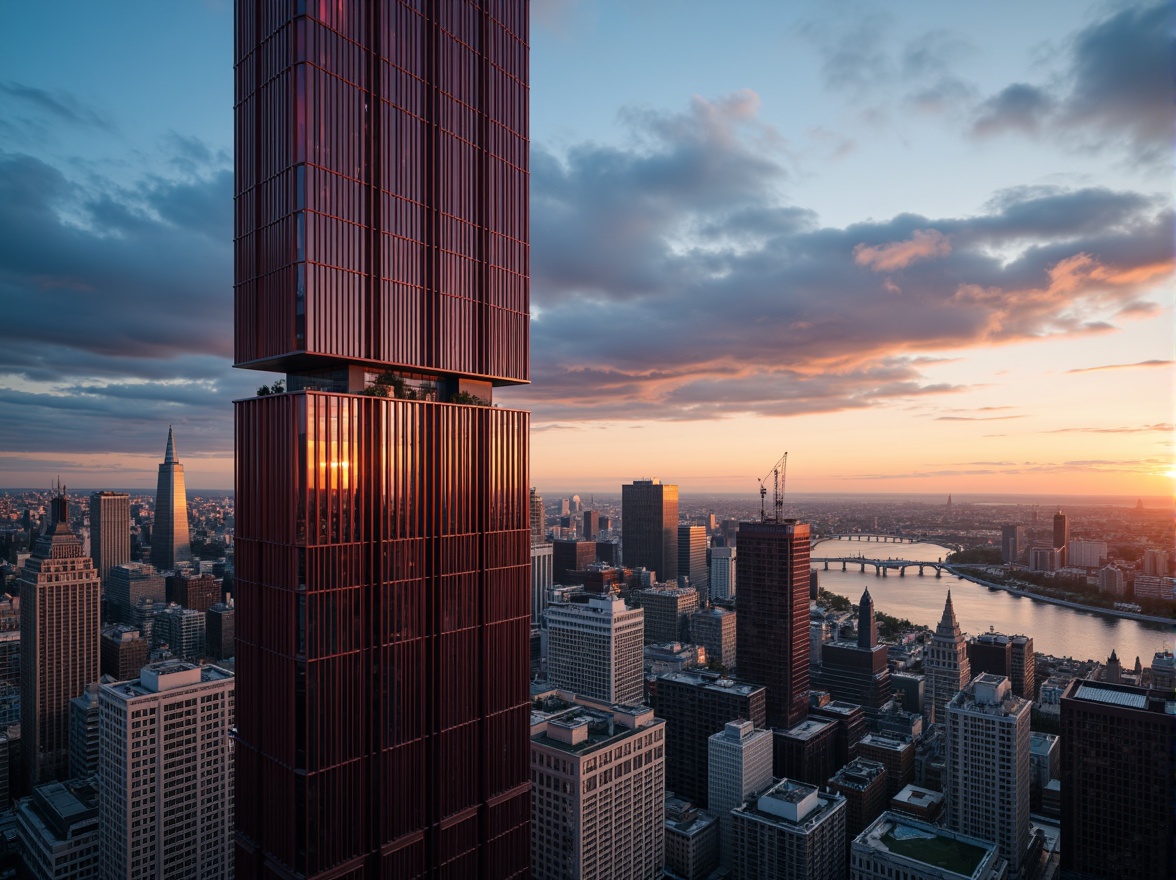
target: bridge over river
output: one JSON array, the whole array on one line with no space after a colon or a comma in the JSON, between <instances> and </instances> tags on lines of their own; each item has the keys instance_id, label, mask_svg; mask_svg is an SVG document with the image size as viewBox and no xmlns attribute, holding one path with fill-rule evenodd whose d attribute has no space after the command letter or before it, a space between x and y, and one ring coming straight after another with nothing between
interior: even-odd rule
<instances>
[{"instance_id":1,"label":"bridge over river","mask_svg":"<svg viewBox=\"0 0 1176 880\"><path fill-rule=\"evenodd\" d=\"M961 546L935 536L917 536L881 533L852 533L813 536L811 540L811 547L825 541L836 541L878 543L913 544L933 544L955 551L962 550Z\"/></svg>"},{"instance_id":2,"label":"bridge over river","mask_svg":"<svg viewBox=\"0 0 1176 880\"><path fill-rule=\"evenodd\" d=\"M847 566L855 565L860 566L860 572L864 573L867 566L872 566L876 576L887 577L891 571L897 570L899 577L904 576L908 567L918 568L918 573L921 577L928 568L934 570L936 578L942 577L943 572L953 573L949 565L942 562L895 559L875 559L858 556L849 557L810 557L810 564L824 563L824 570L828 571L830 563L840 563L843 572L848 570Z\"/></svg>"}]
</instances>

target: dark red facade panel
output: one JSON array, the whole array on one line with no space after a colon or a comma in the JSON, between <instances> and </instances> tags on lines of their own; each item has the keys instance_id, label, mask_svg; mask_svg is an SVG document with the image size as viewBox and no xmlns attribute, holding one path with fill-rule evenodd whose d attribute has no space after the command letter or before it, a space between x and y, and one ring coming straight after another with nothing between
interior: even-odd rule
<instances>
[{"instance_id":1,"label":"dark red facade panel","mask_svg":"<svg viewBox=\"0 0 1176 880\"><path fill-rule=\"evenodd\" d=\"M238 4L236 119L236 361L260 369L304 368L325 360L377 363L510 383L528 380L528 272L527 33L525 3L489 4L334 3L281 4L243 1Z\"/></svg>"},{"instance_id":2,"label":"dark red facade panel","mask_svg":"<svg viewBox=\"0 0 1176 880\"><path fill-rule=\"evenodd\" d=\"M779 523L741 523L738 535L740 614L737 623L737 655L739 659L740 678L766 687L766 713L768 726L788 728L808 717L810 635L809 630L809 576L810 530L808 524L786 521Z\"/></svg>"},{"instance_id":3,"label":"dark red facade panel","mask_svg":"<svg viewBox=\"0 0 1176 880\"><path fill-rule=\"evenodd\" d=\"M526 795L529 706L529 517L527 505L528 414L494 408L306 392L257 398L237 403L238 510L237 539L239 714L238 830L250 845L291 870L314 876L419 834L432 849L425 862L459 871L493 858L518 870L464 876L512 876L526 871L527 846L489 845L490 800ZM494 837L519 838L526 829L526 815L520 830L502 827ZM471 813L451 828L445 822Z\"/></svg>"}]
</instances>

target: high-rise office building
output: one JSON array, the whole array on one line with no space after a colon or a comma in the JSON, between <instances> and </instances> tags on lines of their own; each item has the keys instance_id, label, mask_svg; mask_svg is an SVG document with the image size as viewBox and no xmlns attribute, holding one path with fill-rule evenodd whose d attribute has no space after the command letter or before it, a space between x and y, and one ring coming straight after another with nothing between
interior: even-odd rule
<instances>
[{"instance_id":1,"label":"high-rise office building","mask_svg":"<svg viewBox=\"0 0 1176 880\"><path fill-rule=\"evenodd\" d=\"M1069 529L1067 516L1059 510L1053 517L1053 537L1052 548L1058 550L1060 568L1068 565L1066 554L1069 541Z\"/></svg>"},{"instance_id":2,"label":"high-rise office building","mask_svg":"<svg viewBox=\"0 0 1176 880\"><path fill-rule=\"evenodd\" d=\"M1009 879L1016 880L1029 876L1030 812L1030 722L1031 702L1014 695L1007 677L983 673L975 678L947 704L945 714L947 755L945 792L947 823L952 830L995 842L1009 865Z\"/></svg>"},{"instance_id":3,"label":"high-rise office building","mask_svg":"<svg viewBox=\"0 0 1176 880\"><path fill-rule=\"evenodd\" d=\"M723 730L710 736L708 742L708 806L711 813L719 817L720 827L720 862L725 867L731 866L733 854L733 835L731 811L745 803L753 794L765 791L773 781L772 768L773 756L772 735L770 731L756 728L752 721L744 719L726 722Z\"/></svg>"},{"instance_id":4,"label":"high-rise office building","mask_svg":"<svg viewBox=\"0 0 1176 880\"><path fill-rule=\"evenodd\" d=\"M109 675L114 681L126 681L137 678L142 667L148 663L149 644L137 628L123 624L103 628L101 633L100 644L100 670L103 675Z\"/></svg>"},{"instance_id":5,"label":"high-rise office building","mask_svg":"<svg viewBox=\"0 0 1176 880\"><path fill-rule=\"evenodd\" d=\"M222 579L209 574L195 574L187 572L181 572L166 578L166 601L176 603L185 608L198 611L203 613L222 598Z\"/></svg>"},{"instance_id":6,"label":"high-rise office building","mask_svg":"<svg viewBox=\"0 0 1176 880\"><path fill-rule=\"evenodd\" d=\"M662 484L658 479L642 479L622 486L622 556L626 568L645 568L655 572L658 579L664 582L674 582L678 575L678 485Z\"/></svg>"},{"instance_id":7,"label":"high-rise office building","mask_svg":"<svg viewBox=\"0 0 1176 880\"><path fill-rule=\"evenodd\" d=\"M1070 567L1089 568L1096 568L1103 564L1108 557L1108 544L1104 541L1087 540L1071 538L1068 542L1066 550L1066 565Z\"/></svg>"},{"instance_id":8,"label":"high-rise office building","mask_svg":"<svg viewBox=\"0 0 1176 880\"><path fill-rule=\"evenodd\" d=\"M71 701L71 710L69 744L69 778L74 779L85 779L97 774L99 765L99 713L98 696L99 682L90 683L82 694Z\"/></svg>"},{"instance_id":9,"label":"high-rise office building","mask_svg":"<svg viewBox=\"0 0 1176 880\"><path fill-rule=\"evenodd\" d=\"M157 639L165 641L174 657L193 663L205 656L206 646L206 617L204 612L173 605L156 618L155 634Z\"/></svg>"},{"instance_id":10,"label":"high-rise office building","mask_svg":"<svg viewBox=\"0 0 1176 880\"><path fill-rule=\"evenodd\" d=\"M1170 569L1169 562L1169 552L1153 548L1149 548L1144 550L1143 565L1143 574L1146 576L1167 577Z\"/></svg>"},{"instance_id":11,"label":"high-rise office building","mask_svg":"<svg viewBox=\"0 0 1176 880\"><path fill-rule=\"evenodd\" d=\"M838 700L859 704L871 710L879 710L893 696L888 663L887 646L877 644L877 627L873 601L867 588L859 602L859 616L856 640L832 640L821 645L821 666L815 684Z\"/></svg>"},{"instance_id":12,"label":"high-rise office building","mask_svg":"<svg viewBox=\"0 0 1176 880\"><path fill-rule=\"evenodd\" d=\"M542 497L533 486L529 491L529 517L531 536L532 546L546 543L545 515Z\"/></svg>"},{"instance_id":13,"label":"high-rise office building","mask_svg":"<svg viewBox=\"0 0 1176 880\"><path fill-rule=\"evenodd\" d=\"M444 4L273 4L244 0L236 4L236 365L286 374L284 391L237 402L236 571L238 703L237 762L237 877L514 877L527 873L530 803L528 764L529 602L528 413L492 405L494 386L526 382L529 373L527 47L529 7L523 2Z\"/></svg>"},{"instance_id":14,"label":"high-rise office building","mask_svg":"<svg viewBox=\"0 0 1176 880\"><path fill-rule=\"evenodd\" d=\"M1062 876L1074 880L1138 877L1170 878L1176 870L1176 813L1173 809L1173 775L1176 770L1176 714L1172 708L1172 693L1075 678L1061 696L1060 772Z\"/></svg>"},{"instance_id":15,"label":"high-rise office building","mask_svg":"<svg viewBox=\"0 0 1176 880\"><path fill-rule=\"evenodd\" d=\"M583 512L583 522L580 535L583 539L594 540L598 537L600 529L600 517L598 512L594 510L587 510Z\"/></svg>"},{"instance_id":16,"label":"high-rise office building","mask_svg":"<svg viewBox=\"0 0 1176 880\"><path fill-rule=\"evenodd\" d=\"M89 880L97 875L99 860L99 795L96 785L75 780L68 783L48 783L33 790L32 795L18 802L15 810L16 832L24 857L24 866L35 880Z\"/></svg>"},{"instance_id":17,"label":"high-rise office building","mask_svg":"<svg viewBox=\"0 0 1176 880\"><path fill-rule=\"evenodd\" d=\"M549 697L531 715L531 767L532 793L531 876L537 880L588 879L658 880L662 877L664 844L664 724L648 707L615 706L606 711Z\"/></svg>"},{"instance_id":18,"label":"high-rise office building","mask_svg":"<svg viewBox=\"0 0 1176 880\"><path fill-rule=\"evenodd\" d=\"M690 642L705 648L708 662L716 662L729 669L735 669L737 658L737 612L727 609L712 606L695 612L690 617Z\"/></svg>"},{"instance_id":19,"label":"high-rise office building","mask_svg":"<svg viewBox=\"0 0 1176 880\"><path fill-rule=\"evenodd\" d=\"M98 691L101 801L99 811L101 877L131 880L180 876L227 880L233 877L234 790L233 785L234 748L231 739L235 715L233 675L221 669L171 660L147 665L135 681L102 685Z\"/></svg>"},{"instance_id":20,"label":"high-rise office building","mask_svg":"<svg viewBox=\"0 0 1176 880\"><path fill-rule=\"evenodd\" d=\"M711 554L709 580L710 595L712 599L719 598L734 598L736 594L736 546L727 547L712 547Z\"/></svg>"},{"instance_id":21,"label":"high-rise office building","mask_svg":"<svg viewBox=\"0 0 1176 880\"><path fill-rule=\"evenodd\" d=\"M985 672L1009 677L1014 693L1031 701L1035 698L1035 661L1032 638L1024 635L1007 635L995 632L987 632L967 641L967 652L970 674L974 676Z\"/></svg>"},{"instance_id":22,"label":"high-rise office building","mask_svg":"<svg viewBox=\"0 0 1176 880\"><path fill-rule=\"evenodd\" d=\"M554 546L546 542L532 545L530 549L531 571L530 587L531 607L531 624L539 624L543 611L547 608L549 592L554 583Z\"/></svg>"},{"instance_id":23,"label":"high-rise office building","mask_svg":"<svg viewBox=\"0 0 1176 880\"><path fill-rule=\"evenodd\" d=\"M930 643L925 650L924 663L927 692L925 713L930 723L944 722L944 707L971 679L965 639L955 615L949 589L946 599L943 614Z\"/></svg>"},{"instance_id":24,"label":"high-rise office building","mask_svg":"<svg viewBox=\"0 0 1176 880\"><path fill-rule=\"evenodd\" d=\"M144 600L155 602L164 602L166 597L166 580L152 565L138 562L129 562L122 565L114 566L108 573L106 579L106 593L109 613L117 621L130 624L134 622L135 609L143 604Z\"/></svg>"},{"instance_id":25,"label":"high-rise office building","mask_svg":"<svg viewBox=\"0 0 1176 880\"><path fill-rule=\"evenodd\" d=\"M645 619L645 643L655 645L673 642L688 642L690 637L690 617L699 607L699 594L694 589L671 586L656 586L638 592Z\"/></svg>"},{"instance_id":26,"label":"high-rise office building","mask_svg":"<svg viewBox=\"0 0 1176 880\"><path fill-rule=\"evenodd\" d=\"M789 779L784 779L777 782L765 792L732 812L734 873L737 878L789 878L793 880L841 880L846 874L846 801L842 795Z\"/></svg>"},{"instance_id":27,"label":"high-rise office building","mask_svg":"<svg viewBox=\"0 0 1176 880\"><path fill-rule=\"evenodd\" d=\"M579 696L611 704L636 704L643 702L643 654L644 612L641 608L631 609L619 597L608 595L591 595L586 603L564 603L548 607L548 678L552 685Z\"/></svg>"},{"instance_id":28,"label":"high-rise office building","mask_svg":"<svg viewBox=\"0 0 1176 880\"><path fill-rule=\"evenodd\" d=\"M218 602L209 608L205 615L205 639L207 656L217 660L221 660L234 657L235 653L235 608L233 604Z\"/></svg>"},{"instance_id":29,"label":"high-rise office building","mask_svg":"<svg viewBox=\"0 0 1176 880\"><path fill-rule=\"evenodd\" d=\"M858 752L861 757L883 764L887 771L887 797L893 797L914 779L916 751L915 743L910 735L868 733L858 742Z\"/></svg>"},{"instance_id":30,"label":"high-rise office building","mask_svg":"<svg viewBox=\"0 0 1176 880\"><path fill-rule=\"evenodd\" d=\"M767 686L767 726L789 728L807 716L809 681L809 577L810 525L787 519L781 522L745 522L740 524L738 538L740 567L738 600L737 645L740 679Z\"/></svg>"},{"instance_id":31,"label":"high-rise office building","mask_svg":"<svg viewBox=\"0 0 1176 880\"><path fill-rule=\"evenodd\" d=\"M709 572L707 562L707 549L706 528L702 526L680 524L678 528L677 545L678 549L677 578L688 577L690 586L698 592L702 603L709 601Z\"/></svg>"},{"instance_id":32,"label":"high-rise office building","mask_svg":"<svg viewBox=\"0 0 1176 880\"><path fill-rule=\"evenodd\" d=\"M708 806L708 741L713 734L721 732L729 721L745 719L761 730L765 725L765 691L763 687L740 682L713 674L686 670L658 676L651 700L658 717L665 719L667 755L666 770L667 786L676 794L702 806Z\"/></svg>"},{"instance_id":33,"label":"high-rise office building","mask_svg":"<svg viewBox=\"0 0 1176 880\"><path fill-rule=\"evenodd\" d=\"M110 568L130 561L130 503L128 494L109 491L93 492L89 497L90 539L91 557L99 574L100 579L104 584Z\"/></svg>"},{"instance_id":34,"label":"high-rise office building","mask_svg":"<svg viewBox=\"0 0 1176 880\"><path fill-rule=\"evenodd\" d=\"M847 837L851 840L884 812L888 803L885 767L881 763L862 758L856 758L839 769L828 781L828 788L846 797L847 809L846 823Z\"/></svg>"},{"instance_id":35,"label":"high-rise office building","mask_svg":"<svg viewBox=\"0 0 1176 880\"><path fill-rule=\"evenodd\" d=\"M100 599L100 580L91 558L83 554L83 543L69 527L68 501L62 492L52 499L48 527L38 539L18 581L21 604L21 709L22 753L28 787L65 778L68 771L68 744L71 701L99 677Z\"/></svg>"},{"instance_id":36,"label":"high-rise office building","mask_svg":"<svg viewBox=\"0 0 1176 880\"><path fill-rule=\"evenodd\" d=\"M1001 549L1002 563L1015 563L1019 561L1026 544L1025 527L1013 524L1002 525L1002 538Z\"/></svg>"},{"instance_id":37,"label":"high-rise office building","mask_svg":"<svg viewBox=\"0 0 1176 880\"><path fill-rule=\"evenodd\" d=\"M573 572L585 571L596 559L596 541L566 540L554 540L552 544L552 565L554 584L569 585L568 575Z\"/></svg>"},{"instance_id":38,"label":"high-rise office building","mask_svg":"<svg viewBox=\"0 0 1176 880\"><path fill-rule=\"evenodd\" d=\"M159 466L153 526L151 537L151 563L159 570L174 570L179 564L192 561L184 469L176 454L172 429L169 425L169 430L164 460Z\"/></svg>"}]
</instances>

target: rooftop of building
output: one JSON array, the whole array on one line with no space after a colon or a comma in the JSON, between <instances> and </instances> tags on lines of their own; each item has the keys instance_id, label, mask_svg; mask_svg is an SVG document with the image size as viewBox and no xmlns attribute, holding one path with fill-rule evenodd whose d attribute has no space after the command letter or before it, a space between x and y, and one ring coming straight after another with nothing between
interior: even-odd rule
<instances>
[{"instance_id":1,"label":"rooftop of building","mask_svg":"<svg viewBox=\"0 0 1176 880\"><path fill-rule=\"evenodd\" d=\"M235 678L233 673L214 665L199 665L176 659L168 659L152 663L142 668L140 678L131 681L107 684L102 688L119 699L126 700L163 693L174 688L203 684L218 683Z\"/></svg>"},{"instance_id":2,"label":"rooftop of building","mask_svg":"<svg viewBox=\"0 0 1176 880\"><path fill-rule=\"evenodd\" d=\"M689 685L719 692L732 693L743 696L747 696L756 692L766 690L763 686L742 682L726 677L706 673L684 671L667 673L659 676L659 680Z\"/></svg>"},{"instance_id":3,"label":"rooftop of building","mask_svg":"<svg viewBox=\"0 0 1176 880\"><path fill-rule=\"evenodd\" d=\"M816 786L785 778L774 780L770 787L757 797L753 797L740 807L731 811L757 820L793 829L803 833L809 831L837 809L844 807L845 799L843 795L830 791L822 791Z\"/></svg>"},{"instance_id":4,"label":"rooftop of building","mask_svg":"<svg viewBox=\"0 0 1176 880\"><path fill-rule=\"evenodd\" d=\"M883 764L863 758L856 758L839 769L829 781L854 790L865 790L876 780L886 772Z\"/></svg>"},{"instance_id":5,"label":"rooftop of building","mask_svg":"<svg viewBox=\"0 0 1176 880\"><path fill-rule=\"evenodd\" d=\"M859 745L864 744L876 747L900 751L907 749L913 745L913 738L907 734L887 733L868 733L859 741Z\"/></svg>"},{"instance_id":6,"label":"rooftop of building","mask_svg":"<svg viewBox=\"0 0 1176 880\"><path fill-rule=\"evenodd\" d=\"M987 862L991 864L997 857L996 845L892 812L885 812L853 840L853 846L886 852L926 867L937 868L943 878L970 878L976 875L981 866Z\"/></svg>"},{"instance_id":7,"label":"rooftop of building","mask_svg":"<svg viewBox=\"0 0 1176 880\"><path fill-rule=\"evenodd\" d=\"M641 590L639 592L643 600L649 597L658 597L677 598L694 596L698 597L698 591L691 587L680 587L675 584L659 582Z\"/></svg>"},{"instance_id":8,"label":"rooftop of building","mask_svg":"<svg viewBox=\"0 0 1176 880\"><path fill-rule=\"evenodd\" d=\"M991 673L982 673L972 679L968 686L953 697L947 704L948 710L956 710L1000 717L1012 717L1030 711L1031 702L1013 694L1008 677Z\"/></svg>"},{"instance_id":9,"label":"rooftop of building","mask_svg":"<svg viewBox=\"0 0 1176 880\"><path fill-rule=\"evenodd\" d=\"M813 718L808 718L787 729L775 729L776 735L802 741L806 741L818 735L833 726L837 722Z\"/></svg>"},{"instance_id":10,"label":"rooftop of building","mask_svg":"<svg viewBox=\"0 0 1176 880\"><path fill-rule=\"evenodd\" d=\"M718 822L718 818L710 813L700 810L688 800L672 796L668 792L665 804L665 823L667 830L688 837L692 837L704 831Z\"/></svg>"},{"instance_id":11,"label":"rooftop of building","mask_svg":"<svg viewBox=\"0 0 1176 880\"><path fill-rule=\"evenodd\" d=\"M32 796L19 804L18 808L30 826L48 846L55 840L64 840L69 836L71 828L84 824L92 824L96 833L98 814L98 791L92 780L73 780L66 783L54 782L35 788Z\"/></svg>"},{"instance_id":12,"label":"rooftop of building","mask_svg":"<svg viewBox=\"0 0 1176 880\"><path fill-rule=\"evenodd\" d=\"M892 797L892 802L896 802L913 807L926 808L943 803L945 797L943 793L911 784L910 783Z\"/></svg>"},{"instance_id":13,"label":"rooftop of building","mask_svg":"<svg viewBox=\"0 0 1176 880\"><path fill-rule=\"evenodd\" d=\"M1067 686L1061 698L1066 701L1078 701L1176 716L1176 703L1171 694L1122 684L1112 684L1106 682L1074 678Z\"/></svg>"},{"instance_id":14,"label":"rooftop of building","mask_svg":"<svg viewBox=\"0 0 1176 880\"><path fill-rule=\"evenodd\" d=\"M1059 738L1057 735L1033 731L1030 735L1030 748L1031 754L1038 754L1045 755L1058 744Z\"/></svg>"},{"instance_id":15,"label":"rooftop of building","mask_svg":"<svg viewBox=\"0 0 1176 880\"><path fill-rule=\"evenodd\" d=\"M613 705L609 711L569 701L563 696L550 697L531 708L531 739L533 743L572 754L586 754L642 732L656 724L665 723L653 716L652 710L644 706Z\"/></svg>"}]
</instances>

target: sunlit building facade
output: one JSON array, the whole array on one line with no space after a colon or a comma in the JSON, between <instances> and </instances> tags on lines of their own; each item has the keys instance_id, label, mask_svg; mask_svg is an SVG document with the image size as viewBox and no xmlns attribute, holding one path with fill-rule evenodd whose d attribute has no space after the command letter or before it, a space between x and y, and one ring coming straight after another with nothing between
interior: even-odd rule
<instances>
[{"instance_id":1,"label":"sunlit building facade","mask_svg":"<svg viewBox=\"0 0 1176 880\"><path fill-rule=\"evenodd\" d=\"M67 498L62 493L52 500L49 525L44 535L39 537L17 583L21 602L20 648L22 753L27 787L65 779L68 773L70 708L72 699L84 692L88 684L98 679L100 630L99 625L100 580L91 558L83 554L83 541L70 530Z\"/></svg>"},{"instance_id":2,"label":"sunlit building facade","mask_svg":"<svg viewBox=\"0 0 1176 880\"><path fill-rule=\"evenodd\" d=\"M242 0L236 6L236 365L286 374L279 392L237 402L236 659L238 676L237 797L237 878L516 877L528 871L530 797L528 762L529 593L528 413L492 406L493 388L528 379L527 3L271 4Z\"/></svg>"},{"instance_id":3,"label":"sunlit building facade","mask_svg":"<svg viewBox=\"0 0 1176 880\"><path fill-rule=\"evenodd\" d=\"M177 456L172 429L170 425L164 459L159 466L151 544L151 562L159 571L174 570L181 564L192 561L185 477L184 469Z\"/></svg>"}]
</instances>

